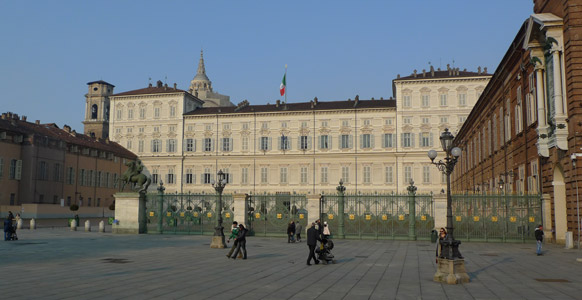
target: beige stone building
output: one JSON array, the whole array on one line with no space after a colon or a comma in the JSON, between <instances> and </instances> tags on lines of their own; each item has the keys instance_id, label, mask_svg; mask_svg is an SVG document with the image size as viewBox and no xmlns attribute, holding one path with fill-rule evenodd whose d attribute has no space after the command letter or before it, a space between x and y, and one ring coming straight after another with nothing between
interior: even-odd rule
<instances>
[{"instance_id":1,"label":"beige stone building","mask_svg":"<svg viewBox=\"0 0 582 300\"><path fill-rule=\"evenodd\" d=\"M421 73L414 70L412 75L393 80L393 92L397 99L397 150L395 154L398 186L404 187L412 178L415 182L419 192L439 192L446 187L446 179L438 169L430 163L427 153L431 148L438 151L442 149L439 138L446 127L455 135L463 124L491 77L486 68L479 67L477 72L471 72L448 66L446 70L435 69L431 66L428 72L423 69ZM444 154L441 150L438 157L443 158Z\"/></svg>"}]
</instances>

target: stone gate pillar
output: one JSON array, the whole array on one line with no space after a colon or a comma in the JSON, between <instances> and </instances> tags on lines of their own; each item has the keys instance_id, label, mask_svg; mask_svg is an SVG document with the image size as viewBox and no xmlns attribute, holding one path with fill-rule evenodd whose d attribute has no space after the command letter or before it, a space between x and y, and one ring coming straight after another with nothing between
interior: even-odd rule
<instances>
[{"instance_id":1,"label":"stone gate pillar","mask_svg":"<svg viewBox=\"0 0 582 300\"><path fill-rule=\"evenodd\" d=\"M114 195L115 201L115 218L116 222L112 225L112 232L119 234L135 234L146 233L147 230L145 216L145 211L146 197L144 193L118 193Z\"/></svg>"},{"instance_id":2,"label":"stone gate pillar","mask_svg":"<svg viewBox=\"0 0 582 300\"><path fill-rule=\"evenodd\" d=\"M234 212L233 221L237 221L240 224L244 224L245 228L249 227L249 224L247 224L248 219L246 216L246 210L247 195L245 194L233 194L233 210ZM232 224L225 224L223 225L226 229L230 230Z\"/></svg>"},{"instance_id":3,"label":"stone gate pillar","mask_svg":"<svg viewBox=\"0 0 582 300\"><path fill-rule=\"evenodd\" d=\"M308 217L306 229L310 228L311 227L311 223L316 221L316 220L320 218L319 211L319 204L321 196L322 195L316 194L309 194L311 195L307 195L307 205Z\"/></svg>"},{"instance_id":4,"label":"stone gate pillar","mask_svg":"<svg viewBox=\"0 0 582 300\"><path fill-rule=\"evenodd\" d=\"M435 225L434 225L436 229L442 228L446 228L447 220L446 221L447 205L447 195L443 193L439 193L441 194L433 194L434 208L434 215Z\"/></svg>"}]
</instances>

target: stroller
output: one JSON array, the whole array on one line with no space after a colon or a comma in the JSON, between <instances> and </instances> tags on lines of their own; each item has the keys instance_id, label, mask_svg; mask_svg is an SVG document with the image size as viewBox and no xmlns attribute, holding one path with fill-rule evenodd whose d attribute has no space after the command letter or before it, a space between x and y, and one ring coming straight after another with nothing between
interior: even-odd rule
<instances>
[{"instance_id":1,"label":"stroller","mask_svg":"<svg viewBox=\"0 0 582 300\"><path fill-rule=\"evenodd\" d=\"M321 247L315 251L318 255L318 259L324 264L332 263L335 264L336 262L334 258L334 256L331 252L334 246L333 241L328 239L323 238L325 239L322 239Z\"/></svg>"},{"instance_id":2,"label":"stroller","mask_svg":"<svg viewBox=\"0 0 582 300\"><path fill-rule=\"evenodd\" d=\"M4 221L5 235L5 240L18 240L18 238L16 232L16 227L13 225L11 220L7 219Z\"/></svg>"}]
</instances>

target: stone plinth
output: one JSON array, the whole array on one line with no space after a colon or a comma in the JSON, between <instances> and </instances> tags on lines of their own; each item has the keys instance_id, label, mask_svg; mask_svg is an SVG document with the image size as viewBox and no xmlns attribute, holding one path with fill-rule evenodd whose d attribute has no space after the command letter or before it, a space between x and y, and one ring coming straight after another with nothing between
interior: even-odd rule
<instances>
[{"instance_id":1,"label":"stone plinth","mask_svg":"<svg viewBox=\"0 0 582 300\"><path fill-rule=\"evenodd\" d=\"M458 259L452 260L441 258L438 259L437 271L432 279L437 282L441 282L449 284L469 283L470 280L468 274L466 273L464 259Z\"/></svg>"},{"instance_id":2,"label":"stone plinth","mask_svg":"<svg viewBox=\"0 0 582 300\"><path fill-rule=\"evenodd\" d=\"M118 193L114 195L115 199L115 218L116 222L112 225L112 232L119 234L135 234L146 233L147 230L145 216L145 194L133 193Z\"/></svg>"},{"instance_id":3,"label":"stone plinth","mask_svg":"<svg viewBox=\"0 0 582 300\"><path fill-rule=\"evenodd\" d=\"M225 237L223 236L214 236L213 235L212 240L210 247L213 248L225 248L225 244L224 241Z\"/></svg>"}]
</instances>

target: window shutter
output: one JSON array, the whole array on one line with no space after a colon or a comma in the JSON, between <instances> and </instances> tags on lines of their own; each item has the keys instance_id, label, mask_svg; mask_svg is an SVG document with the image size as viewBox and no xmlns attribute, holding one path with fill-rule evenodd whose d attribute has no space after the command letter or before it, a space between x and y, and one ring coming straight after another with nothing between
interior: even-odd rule
<instances>
[{"instance_id":1,"label":"window shutter","mask_svg":"<svg viewBox=\"0 0 582 300\"><path fill-rule=\"evenodd\" d=\"M390 146L395 147L396 147L396 138L397 140L396 134L392 134L391 136L392 140L392 145Z\"/></svg>"},{"instance_id":2,"label":"window shutter","mask_svg":"<svg viewBox=\"0 0 582 300\"><path fill-rule=\"evenodd\" d=\"M234 147L234 145L233 141L234 141L232 137L230 137L229 140L229 151L233 151Z\"/></svg>"},{"instance_id":3,"label":"window shutter","mask_svg":"<svg viewBox=\"0 0 582 300\"><path fill-rule=\"evenodd\" d=\"M423 135L421 132L418 137L419 139L419 146L423 146L422 141Z\"/></svg>"},{"instance_id":4,"label":"window shutter","mask_svg":"<svg viewBox=\"0 0 582 300\"><path fill-rule=\"evenodd\" d=\"M210 138L211 150L213 153L215 150L215 142L213 138Z\"/></svg>"},{"instance_id":5,"label":"window shutter","mask_svg":"<svg viewBox=\"0 0 582 300\"><path fill-rule=\"evenodd\" d=\"M308 136L307 139L307 149L310 150L312 149L313 138L312 136Z\"/></svg>"},{"instance_id":6,"label":"window shutter","mask_svg":"<svg viewBox=\"0 0 582 300\"><path fill-rule=\"evenodd\" d=\"M373 134L370 134L370 145L372 149L375 147L375 139Z\"/></svg>"},{"instance_id":7,"label":"window shutter","mask_svg":"<svg viewBox=\"0 0 582 300\"><path fill-rule=\"evenodd\" d=\"M272 148L272 137L269 137L268 140L268 146L267 150L271 150Z\"/></svg>"},{"instance_id":8,"label":"window shutter","mask_svg":"<svg viewBox=\"0 0 582 300\"><path fill-rule=\"evenodd\" d=\"M339 135L338 138L338 149L342 149L342 135Z\"/></svg>"},{"instance_id":9,"label":"window shutter","mask_svg":"<svg viewBox=\"0 0 582 300\"><path fill-rule=\"evenodd\" d=\"M283 136L282 136L278 138L278 150L283 150Z\"/></svg>"},{"instance_id":10,"label":"window shutter","mask_svg":"<svg viewBox=\"0 0 582 300\"><path fill-rule=\"evenodd\" d=\"M415 147L415 134L413 133L409 134L411 135L411 140L410 138L411 142L411 147Z\"/></svg>"},{"instance_id":11,"label":"window shutter","mask_svg":"<svg viewBox=\"0 0 582 300\"><path fill-rule=\"evenodd\" d=\"M333 149L332 146L332 136L330 135L328 135L328 149L331 149L329 150Z\"/></svg>"},{"instance_id":12,"label":"window shutter","mask_svg":"<svg viewBox=\"0 0 582 300\"><path fill-rule=\"evenodd\" d=\"M387 148L387 134L383 134L382 137L382 146L383 148Z\"/></svg>"},{"instance_id":13,"label":"window shutter","mask_svg":"<svg viewBox=\"0 0 582 300\"><path fill-rule=\"evenodd\" d=\"M353 148L353 136L351 135L349 135L348 142L348 148L351 148L349 149Z\"/></svg>"},{"instance_id":14,"label":"window shutter","mask_svg":"<svg viewBox=\"0 0 582 300\"><path fill-rule=\"evenodd\" d=\"M21 178L22 164L22 160L17 160L16 165L16 169L15 178L16 180L20 180Z\"/></svg>"},{"instance_id":15,"label":"window shutter","mask_svg":"<svg viewBox=\"0 0 582 300\"><path fill-rule=\"evenodd\" d=\"M192 152L195 152L196 150L196 139L193 139L192 142L193 147L192 148Z\"/></svg>"},{"instance_id":16,"label":"window shutter","mask_svg":"<svg viewBox=\"0 0 582 300\"><path fill-rule=\"evenodd\" d=\"M183 142L183 147L182 151L185 152L187 152L187 149L188 139L184 139Z\"/></svg>"},{"instance_id":17,"label":"window shutter","mask_svg":"<svg viewBox=\"0 0 582 300\"><path fill-rule=\"evenodd\" d=\"M322 142L323 136L319 135L321 136L318 136L318 149L322 149Z\"/></svg>"},{"instance_id":18,"label":"window shutter","mask_svg":"<svg viewBox=\"0 0 582 300\"><path fill-rule=\"evenodd\" d=\"M360 149L364 149L363 148L364 135L362 134L360 136L360 140L359 147Z\"/></svg>"},{"instance_id":19,"label":"window shutter","mask_svg":"<svg viewBox=\"0 0 582 300\"><path fill-rule=\"evenodd\" d=\"M166 141L166 152L170 152L170 141L168 138Z\"/></svg>"},{"instance_id":20,"label":"window shutter","mask_svg":"<svg viewBox=\"0 0 582 300\"><path fill-rule=\"evenodd\" d=\"M432 131L429 136L429 143L430 147L433 147L434 145L433 140L434 142L434 137Z\"/></svg>"},{"instance_id":21,"label":"window shutter","mask_svg":"<svg viewBox=\"0 0 582 300\"><path fill-rule=\"evenodd\" d=\"M401 133L401 147L404 147L405 143L404 142L404 133Z\"/></svg>"},{"instance_id":22,"label":"window shutter","mask_svg":"<svg viewBox=\"0 0 582 300\"><path fill-rule=\"evenodd\" d=\"M154 152L154 148L155 140L152 140L150 143L151 152Z\"/></svg>"}]
</instances>

